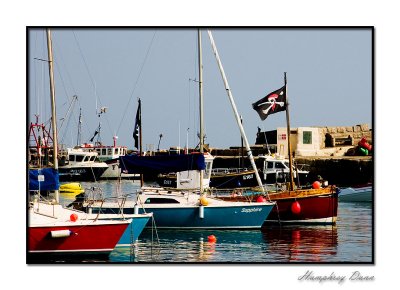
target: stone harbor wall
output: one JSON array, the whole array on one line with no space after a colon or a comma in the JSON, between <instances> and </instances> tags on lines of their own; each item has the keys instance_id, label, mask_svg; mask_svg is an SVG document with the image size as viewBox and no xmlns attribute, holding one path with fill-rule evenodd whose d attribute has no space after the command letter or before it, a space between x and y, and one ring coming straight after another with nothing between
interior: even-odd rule
<instances>
[{"instance_id":1,"label":"stone harbor wall","mask_svg":"<svg viewBox=\"0 0 400 290\"><path fill-rule=\"evenodd\" d=\"M367 124L363 124L359 125L344 127L319 127L320 136L320 140L324 140L321 143L321 149L325 148L349 145L347 146L353 146L357 145L360 140L364 137L367 139L368 143L372 144L372 131Z\"/></svg>"}]
</instances>

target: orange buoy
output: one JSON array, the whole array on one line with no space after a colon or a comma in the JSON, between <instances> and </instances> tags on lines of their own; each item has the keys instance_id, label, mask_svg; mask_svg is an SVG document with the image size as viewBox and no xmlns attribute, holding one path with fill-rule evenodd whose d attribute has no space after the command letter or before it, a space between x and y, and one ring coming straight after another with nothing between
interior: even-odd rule
<instances>
[{"instance_id":1,"label":"orange buoy","mask_svg":"<svg viewBox=\"0 0 400 290\"><path fill-rule=\"evenodd\" d=\"M210 235L209 237L208 235L208 242L213 243L215 243L217 240L215 236L214 235Z\"/></svg>"},{"instance_id":2,"label":"orange buoy","mask_svg":"<svg viewBox=\"0 0 400 290\"><path fill-rule=\"evenodd\" d=\"M319 181L315 181L314 183L313 181L312 188L315 189L319 189L321 187L321 183Z\"/></svg>"},{"instance_id":3,"label":"orange buoy","mask_svg":"<svg viewBox=\"0 0 400 290\"><path fill-rule=\"evenodd\" d=\"M202 196L200 199L200 204L204 206L206 206L210 203L209 202L206 197Z\"/></svg>"},{"instance_id":4,"label":"orange buoy","mask_svg":"<svg viewBox=\"0 0 400 290\"><path fill-rule=\"evenodd\" d=\"M74 213L70 215L70 221L75 222L78 220L78 215Z\"/></svg>"},{"instance_id":5,"label":"orange buoy","mask_svg":"<svg viewBox=\"0 0 400 290\"><path fill-rule=\"evenodd\" d=\"M262 196L258 196L256 200L256 202L264 202L267 200Z\"/></svg>"},{"instance_id":6,"label":"orange buoy","mask_svg":"<svg viewBox=\"0 0 400 290\"><path fill-rule=\"evenodd\" d=\"M297 214L299 214L301 211L301 207L298 201L296 201L292 203L291 208L292 213Z\"/></svg>"}]
</instances>

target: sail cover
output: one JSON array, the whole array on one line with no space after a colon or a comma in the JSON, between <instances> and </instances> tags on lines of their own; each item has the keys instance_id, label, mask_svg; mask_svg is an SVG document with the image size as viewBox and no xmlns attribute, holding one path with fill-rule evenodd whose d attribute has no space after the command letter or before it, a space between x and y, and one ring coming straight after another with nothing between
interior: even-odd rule
<instances>
[{"instance_id":1,"label":"sail cover","mask_svg":"<svg viewBox=\"0 0 400 290\"><path fill-rule=\"evenodd\" d=\"M58 171L52 168L42 168L44 169L34 170L30 169L29 172L29 190L45 190L43 191L50 190L58 190L60 186L59 180L59 176ZM42 175L44 180L40 181L39 180L39 175Z\"/></svg>"},{"instance_id":2,"label":"sail cover","mask_svg":"<svg viewBox=\"0 0 400 290\"><path fill-rule=\"evenodd\" d=\"M156 156L146 156L128 155L119 157L120 161L120 165L122 172L126 173L135 174L143 174L166 173L177 172L191 170L204 170L206 166L205 165L205 159L203 154L190 154L186 155L178 155Z\"/></svg>"}]
</instances>

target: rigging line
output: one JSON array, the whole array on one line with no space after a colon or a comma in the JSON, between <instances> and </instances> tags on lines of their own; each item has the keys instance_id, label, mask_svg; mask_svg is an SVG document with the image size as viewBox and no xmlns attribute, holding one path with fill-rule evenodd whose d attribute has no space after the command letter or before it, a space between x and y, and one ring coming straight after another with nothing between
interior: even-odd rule
<instances>
[{"instance_id":1,"label":"rigging line","mask_svg":"<svg viewBox=\"0 0 400 290\"><path fill-rule=\"evenodd\" d=\"M72 30L73 35L77 45L79 51L82 59L84 63L86 70L89 76L91 82L96 94L96 86L93 78L90 72L89 68L87 64L81 48L80 46L77 38L74 31ZM97 94L96 97L97 99Z\"/></svg>"},{"instance_id":2,"label":"rigging line","mask_svg":"<svg viewBox=\"0 0 400 290\"><path fill-rule=\"evenodd\" d=\"M34 67L34 89L36 104L36 112L37 114L39 110L38 105L38 98L39 92L38 94L37 77L37 66L35 61L33 61ZM38 33L35 33L34 50L34 55L36 54L37 50Z\"/></svg>"},{"instance_id":3,"label":"rigging line","mask_svg":"<svg viewBox=\"0 0 400 290\"><path fill-rule=\"evenodd\" d=\"M74 31L72 30L73 35L75 40L82 59L84 63L86 70L88 74L93 87L96 101L96 115L98 114L97 109L97 100L99 101L100 105L101 108L103 105L100 98L97 94L97 88L96 83L93 77L90 72L89 68L86 61L82 50L80 46L76 35ZM108 118L106 114L106 119L108 127L108 128L112 134L113 131Z\"/></svg>"},{"instance_id":4,"label":"rigging line","mask_svg":"<svg viewBox=\"0 0 400 290\"><path fill-rule=\"evenodd\" d=\"M57 52L56 54L58 59L60 59L60 63L61 65L59 66L60 68L63 67L65 68L65 71L67 75L67 77L74 93L74 95L77 95L77 93L72 81L71 75L70 75L64 60L62 56L61 50L58 45L57 41L54 41L53 39L53 44ZM58 66L58 63L57 64ZM61 72L61 69L60 70Z\"/></svg>"},{"instance_id":5,"label":"rigging line","mask_svg":"<svg viewBox=\"0 0 400 290\"><path fill-rule=\"evenodd\" d=\"M117 136L123 121L125 118L127 111L128 107L129 109L129 104L130 104L133 97L133 95L137 87L138 82L142 74L143 69L149 54L153 43L157 32L157 30L155 30L152 38L148 47L145 57L143 61L137 78L130 96L130 98L126 107L125 108L124 113L121 120L117 130Z\"/></svg>"}]
</instances>

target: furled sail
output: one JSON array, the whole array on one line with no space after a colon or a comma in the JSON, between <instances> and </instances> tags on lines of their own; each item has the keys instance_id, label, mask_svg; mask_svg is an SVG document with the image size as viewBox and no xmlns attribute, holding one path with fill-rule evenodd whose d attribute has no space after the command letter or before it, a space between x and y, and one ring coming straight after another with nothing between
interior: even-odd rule
<instances>
[{"instance_id":1,"label":"furled sail","mask_svg":"<svg viewBox=\"0 0 400 290\"><path fill-rule=\"evenodd\" d=\"M204 170L206 166L205 165L205 159L203 154L189 154L185 155L178 155L156 156L148 156L128 155L119 157L120 165L122 172L132 174L144 174L165 173L178 172L190 170Z\"/></svg>"},{"instance_id":2,"label":"furled sail","mask_svg":"<svg viewBox=\"0 0 400 290\"><path fill-rule=\"evenodd\" d=\"M29 171L29 190L58 190L60 186L59 179L59 175L58 171L52 168L44 168L42 169L35 170L31 169ZM39 175L44 176L39 178Z\"/></svg>"}]
</instances>

